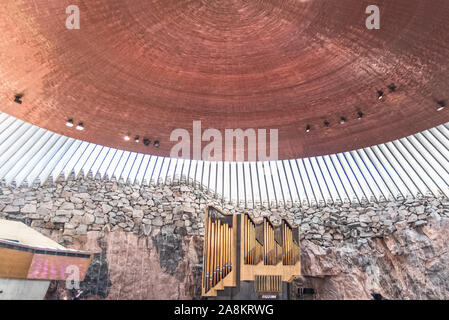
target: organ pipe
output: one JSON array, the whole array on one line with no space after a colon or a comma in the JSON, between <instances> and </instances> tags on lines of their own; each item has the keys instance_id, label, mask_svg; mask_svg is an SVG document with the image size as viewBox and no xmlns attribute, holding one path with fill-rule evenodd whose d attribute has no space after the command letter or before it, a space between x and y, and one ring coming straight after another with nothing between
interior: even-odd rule
<instances>
[{"instance_id":1,"label":"organ pipe","mask_svg":"<svg viewBox=\"0 0 449 320\"><path fill-rule=\"evenodd\" d=\"M247 213L243 215L238 226L234 225L237 220L231 217L227 217L216 214L206 216L205 223L206 227L204 243L206 247L204 253L203 288L206 294L217 290L230 283L229 274L235 276L234 269L234 258L238 247L241 251L241 263L248 266L261 268L265 266L271 268L279 268L279 274L283 274L282 266L295 266L299 261L299 252L298 237L294 239L293 234L293 228L284 220L276 228L266 216L261 223L256 224ZM267 275L258 277L257 288L264 292L274 292L282 287L282 276ZM235 241L240 242L239 246L235 246Z\"/></svg>"}]
</instances>

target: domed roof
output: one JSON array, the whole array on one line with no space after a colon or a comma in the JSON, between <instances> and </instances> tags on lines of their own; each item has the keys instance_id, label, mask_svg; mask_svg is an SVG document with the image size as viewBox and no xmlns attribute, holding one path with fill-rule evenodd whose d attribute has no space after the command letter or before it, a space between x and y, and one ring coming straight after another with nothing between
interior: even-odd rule
<instances>
[{"instance_id":1,"label":"domed roof","mask_svg":"<svg viewBox=\"0 0 449 320\"><path fill-rule=\"evenodd\" d=\"M447 18L449 14L449 1L401 0L380 2L381 25L379 30L368 30L365 24L368 1L352 0L329 1L323 0L279 0L263 1L229 0L212 1L150 0L93 0L79 3L81 23L79 31L66 29L67 8L71 1L11 1L0 6L0 109L9 114L59 134L114 148L168 157L175 142L170 142L170 134L176 127L192 131L192 121L201 120L203 129L214 128L223 132L227 128L279 129L279 159L288 159L338 153L374 145L404 137L449 121L449 108L437 113L436 105L449 99L448 45ZM123 135L138 136L160 141L160 148L124 140ZM83 123L86 130L80 131L64 126L68 118ZM13 102L15 94L23 94L21 105ZM357 120L359 111L363 113L363 119ZM345 118L345 124L340 124L341 117ZM311 129L307 134L305 128L309 125ZM378 100L380 90L383 98Z\"/></svg>"}]
</instances>

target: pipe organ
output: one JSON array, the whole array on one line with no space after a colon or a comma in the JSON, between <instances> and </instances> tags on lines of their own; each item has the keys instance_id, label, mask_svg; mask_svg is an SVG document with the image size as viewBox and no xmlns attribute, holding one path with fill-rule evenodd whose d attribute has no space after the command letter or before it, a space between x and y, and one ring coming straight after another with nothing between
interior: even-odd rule
<instances>
[{"instance_id":1,"label":"pipe organ","mask_svg":"<svg viewBox=\"0 0 449 320\"><path fill-rule=\"evenodd\" d=\"M248 214L228 214L221 211L212 206L207 206L205 214L205 229L203 255L202 290L202 295L206 297L238 299L256 299L266 297L286 298L288 294L288 284L296 277L300 275L300 262L299 231L298 227L294 227L285 220L278 225L273 224L267 216L257 222Z\"/></svg>"},{"instance_id":2,"label":"pipe organ","mask_svg":"<svg viewBox=\"0 0 449 320\"><path fill-rule=\"evenodd\" d=\"M218 290L223 290L225 286L234 286L236 282L236 274L235 270L236 258L236 231L237 217L232 215L225 215L216 210L208 210L205 216L205 228L203 256L203 261L202 292L203 296L215 296Z\"/></svg>"}]
</instances>

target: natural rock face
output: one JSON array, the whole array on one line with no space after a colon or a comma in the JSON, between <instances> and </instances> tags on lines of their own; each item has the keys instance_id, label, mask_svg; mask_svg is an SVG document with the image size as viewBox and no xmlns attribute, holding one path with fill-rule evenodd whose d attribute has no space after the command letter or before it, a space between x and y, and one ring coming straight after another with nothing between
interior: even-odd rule
<instances>
[{"instance_id":1,"label":"natural rock face","mask_svg":"<svg viewBox=\"0 0 449 320\"><path fill-rule=\"evenodd\" d=\"M227 212L250 212L258 222L268 215L277 224L283 217L301 226L301 241L303 277L296 282L296 286L316 288L316 298L349 299L370 298L371 293L379 293L388 298L429 298L446 297L449 272L445 250L448 235L449 201L444 198L426 197L360 205L347 203L318 208L293 205L282 207L244 209L234 204L223 204L204 189L175 181L172 185L136 186L87 178L77 180L61 181L34 188L13 188L4 186L0 187L0 218L19 220L68 247L87 250L96 254L83 287L82 298L131 299L190 299L199 297L201 287L202 247L204 209L207 204L213 204ZM68 296L61 293L59 297Z\"/></svg>"},{"instance_id":2,"label":"natural rock face","mask_svg":"<svg viewBox=\"0 0 449 320\"><path fill-rule=\"evenodd\" d=\"M171 255L167 252L160 254L160 249L157 248L157 241L152 241L145 237L139 237L132 233L117 229L105 234L105 240L108 250L106 256L109 267L110 280L112 284L107 299L192 299L201 294L200 279L201 275L195 270L202 257L198 255L197 250L203 247L201 239L194 237L187 237L179 241L177 250L182 253L182 257L175 253ZM164 250L169 250L169 244L164 244Z\"/></svg>"},{"instance_id":3,"label":"natural rock face","mask_svg":"<svg viewBox=\"0 0 449 320\"><path fill-rule=\"evenodd\" d=\"M448 250L449 232L449 218L432 218L428 225L415 229L409 228L397 231L383 238L373 239L364 244L343 243L339 246L325 249L307 240L302 242L302 249L303 277L295 282L297 286L315 288L317 299L370 299L372 293L377 293L388 299L449 299L449 254Z\"/></svg>"}]
</instances>

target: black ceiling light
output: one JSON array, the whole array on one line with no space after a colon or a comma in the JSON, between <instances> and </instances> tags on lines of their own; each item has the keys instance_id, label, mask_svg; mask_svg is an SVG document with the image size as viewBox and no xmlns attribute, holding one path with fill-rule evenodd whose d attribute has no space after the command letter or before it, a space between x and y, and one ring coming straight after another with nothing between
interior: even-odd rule
<instances>
[{"instance_id":1,"label":"black ceiling light","mask_svg":"<svg viewBox=\"0 0 449 320\"><path fill-rule=\"evenodd\" d=\"M139 135L138 137L137 135L134 139L135 142L138 143L139 143L140 139Z\"/></svg>"},{"instance_id":2,"label":"black ceiling light","mask_svg":"<svg viewBox=\"0 0 449 320\"><path fill-rule=\"evenodd\" d=\"M84 125L81 121L76 127L77 130L82 131L84 130Z\"/></svg>"},{"instance_id":3,"label":"black ceiling light","mask_svg":"<svg viewBox=\"0 0 449 320\"><path fill-rule=\"evenodd\" d=\"M437 111L443 111L441 110L445 109L446 105L445 101L440 100L440 101L437 102Z\"/></svg>"},{"instance_id":4,"label":"black ceiling light","mask_svg":"<svg viewBox=\"0 0 449 320\"><path fill-rule=\"evenodd\" d=\"M344 124L346 122L346 118L345 117L341 117L340 120L340 124Z\"/></svg>"},{"instance_id":5,"label":"black ceiling light","mask_svg":"<svg viewBox=\"0 0 449 320\"><path fill-rule=\"evenodd\" d=\"M23 96L23 94L21 93L17 94L16 94L14 98L14 102L19 103L17 104L22 104L22 100L21 100Z\"/></svg>"},{"instance_id":6,"label":"black ceiling light","mask_svg":"<svg viewBox=\"0 0 449 320\"><path fill-rule=\"evenodd\" d=\"M158 140L156 140L154 141L154 145L157 149L158 148L160 144Z\"/></svg>"},{"instance_id":7,"label":"black ceiling light","mask_svg":"<svg viewBox=\"0 0 449 320\"><path fill-rule=\"evenodd\" d=\"M395 92L397 88L395 84L393 83L389 85L388 88L390 93L391 93Z\"/></svg>"},{"instance_id":8,"label":"black ceiling light","mask_svg":"<svg viewBox=\"0 0 449 320\"><path fill-rule=\"evenodd\" d=\"M324 122L324 125L327 129L330 125L330 124L326 119Z\"/></svg>"},{"instance_id":9,"label":"black ceiling light","mask_svg":"<svg viewBox=\"0 0 449 320\"><path fill-rule=\"evenodd\" d=\"M151 142L148 138L144 138L143 141L143 142L145 146L149 146Z\"/></svg>"},{"instance_id":10,"label":"black ceiling light","mask_svg":"<svg viewBox=\"0 0 449 320\"><path fill-rule=\"evenodd\" d=\"M384 95L384 92L382 90L378 90L377 93L378 94L378 98L379 100L383 99Z\"/></svg>"},{"instance_id":11,"label":"black ceiling light","mask_svg":"<svg viewBox=\"0 0 449 320\"><path fill-rule=\"evenodd\" d=\"M66 126L69 127L73 127L74 125L74 123L72 119L68 119L66 123Z\"/></svg>"},{"instance_id":12,"label":"black ceiling light","mask_svg":"<svg viewBox=\"0 0 449 320\"><path fill-rule=\"evenodd\" d=\"M357 119L360 120L362 119L364 115L363 112L359 111L358 111L357 115L358 113L358 115Z\"/></svg>"},{"instance_id":13,"label":"black ceiling light","mask_svg":"<svg viewBox=\"0 0 449 320\"><path fill-rule=\"evenodd\" d=\"M306 128L306 132L309 133L311 129L310 125L307 125Z\"/></svg>"}]
</instances>

